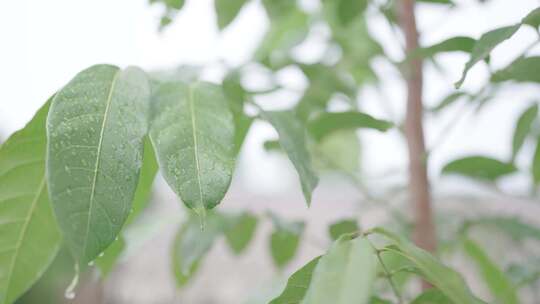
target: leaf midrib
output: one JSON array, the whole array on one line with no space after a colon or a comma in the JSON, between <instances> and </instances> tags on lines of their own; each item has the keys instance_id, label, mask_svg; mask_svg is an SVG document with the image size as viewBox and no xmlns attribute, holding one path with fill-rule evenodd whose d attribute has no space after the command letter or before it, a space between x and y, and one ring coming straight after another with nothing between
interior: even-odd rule
<instances>
[{"instance_id":1,"label":"leaf midrib","mask_svg":"<svg viewBox=\"0 0 540 304\"><path fill-rule=\"evenodd\" d=\"M198 211L201 212L204 210L203 196L201 182L200 170L200 166L198 154L198 141L196 133L196 121L194 107L193 103L194 99L194 95L192 86L190 84L188 87L188 102L190 110L192 129L192 133L194 145L194 154L196 166L199 195L199 202L201 210Z\"/></svg>"},{"instance_id":2,"label":"leaf midrib","mask_svg":"<svg viewBox=\"0 0 540 304\"><path fill-rule=\"evenodd\" d=\"M94 204L96 186L97 180L97 175L100 165L102 145L104 136L104 132L106 124L107 123L110 110L110 106L112 102L112 97L118 77L119 73L119 69L113 77L111 85L108 94L105 110L103 114L103 120L100 132L100 135L96 155L96 160L93 179L89 205L89 212L87 220L86 231L84 239L83 248L82 253L86 259L86 253L90 228L90 224L92 216L93 202Z\"/></svg>"},{"instance_id":3,"label":"leaf midrib","mask_svg":"<svg viewBox=\"0 0 540 304\"><path fill-rule=\"evenodd\" d=\"M38 190L32 201L31 206L26 216L19 238L16 244L15 249L8 273L6 290L3 298L4 302L8 297L9 292L11 284L11 279L13 272L19 253L19 251L22 246L22 242L25 237L27 230L29 225L30 219L37 205L37 203L44 189L45 183L45 174L43 174Z\"/></svg>"}]
</instances>

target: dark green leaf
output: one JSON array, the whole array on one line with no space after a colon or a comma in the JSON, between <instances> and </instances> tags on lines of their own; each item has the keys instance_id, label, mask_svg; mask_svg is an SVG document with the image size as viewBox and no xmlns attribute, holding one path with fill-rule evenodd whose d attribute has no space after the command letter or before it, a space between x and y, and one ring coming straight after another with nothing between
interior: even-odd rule
<instances>
[{"instance_id":1,"label":"dark green leaf","mask_svg":"<svg viewBox=\"0 0 540 304\"><path fill-rule=\"evenodd\" d=\"M477 304L483 302L474 296L459 273L448 267L443 264L428 252L414 245L405 239L388 231L381 228L376 228L371 231L387 237L394 245L385 247L387 251L394 252L403 256L413 263L422 277L439 289L445 295L455 303L466 304Z\"/></svg>"},{"instance_id":2,"label":"dark green leaf","mask_svg":"<svg viewBox=\"0 0 540 304\"><path fill-rule=\"evenodd\" d=\"M35 115L33 119L22 129L13 134L0 147L0 253L0 303L12 303L35 283L49 266L56 255L60 246L60 234L53 215L47 192L45 172L46 140L45 124L50 102L49 100Z\"/></svg>"},{"instance_id":3,"label":"dark green leaf","mask_svg":"<svg viewBox=\"0 0 540 304\"><path fill-rule=\"evenodd\" d=\"M352 303L359 304L369 303L372 293L373 284L376 278L377 270L377 259L373 248L367 239L361 237L351 240L349 236L343 236L335 242L328 252L321 257L312 275L312 279L302 304L325 304L329 303L342 304L348 304Z\"/></svg>"},{"instance_id":4,"label":"dark green leaf","mask_svg":"<svg viewBox=\"0 0 540 304\"><path fill-rule=\"evenodd\" d=\"M247 0L215 0L215 10L217 17L217 21L219 29L221 30L228 26L236 17L244 5L246 4Z\"/></svg>"},{"instance_id":5,"label":"dark green leaf","mask_svg":"<svg viewBox=\"0 0 540 304\"><path fill-rule=\"evenodd\" d=\"M523 112L519 118L516 124L513 137L512 148L512 159L515 159L516 156L524 143L526 138L529 134L532 126L534 122L538 116L538 105L534 104Z\"/></svg>"},{"instance_id":6,"label":"dark green leaf","mask_svg":"<svg viewBox=\"0 0 540 304\"><path fill-rule=\"evenodd\" d=\"M337 9L337 14L342 25L347 25L364 12L368 4L367 0L338 0Z\"/></svg>"},{"instance_id":7,"label":"dark green leaf","mask_svg":"<svg viewBox=\"0 0 540 304\"><path fill-rule=\"evenodd\" d=\"M447 164L442 170L443 174L457 174L488 181L495 181L501 177L511 174L517 171L517 169L513 164L500 161L492 158L481 156L471 156L455 160Z\"/></svg>"},{"instance_id":8,"label":"dark green leaf","mask_svg":"<svg viewBox=\"0 0 540 304\"><path fill-rule=\"evenodd\" d=\"M209 213L207 219L204 229L201 229L200 223L198 219L191 217L181 226L176 236L173 246L172 253L173 269L178 287L185 285L191 278L196 271L201 261L212 246L217 237L221 235L225 227L225 221L219 214L213 213Z\"/></svg>"},{"instance_id":9,"label":"dark green leaf","mask_svg":"<svg viewBox=\"0 0 540 304\"><path fill-rule=\"evenodd\" d=\"M540 75L538 72L540 69L540 55L535 57L531 57L519 58L503 69L495 72L491 77L491 81L496 82L510 81L523 82L531 82L540 83Z\"/></svg>"},{"instance_id":10,"label":"dark green leaf","mask_svg":"<svg viewBox=\"0 0 540 304\"><path fill-rule=\"evenodd\" d=\"M241 254L246 248L249 243L253 237L257 224L257 218L249 213L243 213L239 215L232 216L228 219L228 223L229 222L225 231L225 236L228 244L235 254Z\"/></svg>"},{"instance_id":11,"label":"dark green leaf","mask_svg":"<svg viewBox=\"0 0 540 304\"><path fill-rule=\"evenodd\" d=\"M107 65L97 65L81 72L56 95L52 103L47 122L48 148L47 172L50 197L65 240L77 260L85 264L93 260L114 241L129 214L136 189L143 156L143 140L148 128L148 114L150 94L150 85L145 73L139 69L133 67L121 70L116 67Z\"/></svg>"},{"instance_id":12,"label":"dark green leaf","mask_svg":"<svg viewBox=\"0 0 540 304\"><path fill-rule=\"evenodd\" d=\"M538 29L540 25L540 6L529 13L522 21L523 24L526 24L531 26L537 30L539 30Z\"/></svg>"},{"instance_id":13,"label":"dark green leaf","mask_svg":"<svg viewBox=\"0 0 540 304\"><path fill-rule=\"evenodd\" d=\"M338 130L364 128L374 129L383 132L391 128L394 125L390 122L383 120L376 119L369 115L364 113L350 111L352 112L332 112L324 113L312 120L308 124L308 128L311 134L318 140L329 134Z\"/></svg>"},{"instance_id":14,"label":"dark green leaf","mask_svg":"<svg viewBox=\"0 0 540 304\"><path fill-rule=\"evenodd\" d=\"M181 198L186 206L195 210L200 216L204 216L205 210L213 208L221 201L229 187L234 167L235 153L235 137L233 116L221 88L209 83L197 82L192 84L176 83L165 83L158 88L153 97L153 116L150 134L164 178L171 187Z\"/></svg>"},{"instance_id":15,"label":"dark green leaf","mask_svg":"<svg viewBox=\"0 0 540 304\"><path fill-rule=\"evenodd\" d=\"M465 79L468 71L478 62L487 58L493 49L498 45L504 41L510 38L520 28L521 24L519 23L514 25L510 26L503 27L490 31L484 34L477 40L471 53L470 59L466 64L460 80L455 84L456 88L460 87Z\"/></svg>"},{"instance_id":16,"label":"dark green leaf","mask_svg":"<svg viewBox=\"0 0 540 304\"><path fill-rule=\"evenodd\" d=\"M356 220L350 219L345 219L347 220L342 220L335 223L329 226L329 233L332 240L336 240L340 237L345 234L348 234L359 231L359 228Z\"/></svg>"},{"instance_id":17,"label":"dark green leaf","mask_svg":"<svg viewBox=\"0 0 540 304\"><path fill-rule=\"evenodd\" d=\"M288 221L284 220L272 213L270 213L274 226L274 230L271 235L270 242L271 255L275 264L280 268L284 267L289 262L290 262L295 255L304 229L304 223L299 221Z\"/></svg>"},{"instance_id":18,"label":"dark green leaf","mask_svg":"<svg viewBox=\"0 0 540 304\"><path fill-rule=\"evenodd\" d=\"M318 178L315 174L311 162L311 157L306 147L305 128L292 111L275 111L267 112L263 111L260 116L271 123L279 134L279 141L281 146L286 153L296 169L299 175L302 188L307 204L310 205L312 193L318 182Z\"/></svg>"},{"instance_id":19,"label":"dark green leaf","mask_svg":"<svg viewBox=\"0 0 540 304\"><path fill-rule=\"evenodd\" d=\"M432 288L425 291L418 296L414 299L412 301L410 304L455 304L451 300L440 291L436 289Z\"/></svg>"},{"instance_id":20,"label":"dark green leaf","mask_svg":"<svg viewBox=\"0 0 540 304\"><path fill-rule=\"evenodd\" d=\"M312 274L316 266L319 261L320 257L317 257L308 263L291 275L287 282L286 286L282 293L276 298L272 300L269 304L300 304L304 297L306 293L312 278Z\"/></svg>"},{"instance_id":21,"label":"dark green leaf","mask_svg":"<svg viewBox=\"0 0 540 304\"><path fill-rule=\"evenodd\" d=\"M482 248L473 241L469 239L464 239L464 247L465 251L471 258L474 262L483 280L482 280L488 287L492 295L496 298L498 303L503 303L508 304L519 303L519 301L515 290L510 280L506 276L504 272L496 265Z\"/></svg>"}]
</instances>

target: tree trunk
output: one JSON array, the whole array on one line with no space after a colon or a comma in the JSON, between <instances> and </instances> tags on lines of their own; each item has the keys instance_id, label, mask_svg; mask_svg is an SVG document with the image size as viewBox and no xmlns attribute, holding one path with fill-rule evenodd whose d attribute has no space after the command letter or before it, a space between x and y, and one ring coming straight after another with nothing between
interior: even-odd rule
<instances>
[{"instance_id":1,"label":"tree trunk","mask_svg":"<svg viewBox=\"0 0 540 304\"><path fill-rule=\"evenodd\" d=\"M431 252L435 251L436 245L435 230L432 217L431 202L427 172L427 156L425 146L422 121L423 111L422 99L423 81L422 60L418 57L410 59L406 68L405 75L407 83L407 109L405 125L405 133L408 147L409 161L409 188L411 205L414 215L414 228L413 239L418 246ZM418 47L418 33L415 19L414 0L399 0L399 19L400 25L404 33L406 41L406 49L407 55Z\"/></svg>"}]
</instances>

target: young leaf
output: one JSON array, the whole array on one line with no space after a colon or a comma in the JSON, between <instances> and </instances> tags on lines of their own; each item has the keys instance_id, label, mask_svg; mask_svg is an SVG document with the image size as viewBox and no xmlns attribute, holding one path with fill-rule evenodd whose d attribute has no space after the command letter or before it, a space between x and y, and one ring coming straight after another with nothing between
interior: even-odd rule
<instances>
[{"instance_id":1,"label":"young leaf","mask_svg":"<svg viewBox=\"0 0 540 304\"><path fill-rule=\"evenodd\" d=\"M35 115L33 119L21 130L17 131L0 146L0 297L0 303L12 303L36 282L46 270L56 255L60 245L60 234L53 215L47 192L45 174L46 136L45 125L50 103L49 100Z\"/></svg>"},{"instance_id":2,"label":"young leaf","mask_svg":"<svg viewBox=\"0 0 540 304\"><path fill-rule=\"evenodd\" d=\"M200 223L196 218L191 217L181 226L175 238L172 251L173 271L175 275L176 281L178 287L185 285L196 271L200 262L212 246L217 237L221 235L225 226L223 218L219 214L213 213L209 213L204 230L201 230Z\"/></svg>"},{"instance_id":3,"label":"young leaf","mask_svg":"<svg viewBox=\"0 0 540 304\"><path fill-rule=\"evenodd\" d=\"M493 182L502 177L513 173L517 171L517 169L513 164L500 161L492 158L481 156L471 156L455 160L447 164L442 170L443 174L457 174Z\"/></svg>"},{"instance_id":4,"label":"young leaf","mask_svg":"<svg viewBox=\"0 0 540 304\"><path fill-rule=\"evenodd\" d=\"M466 304L478 304L483 302L474 296L459 273L444 265L428 252L418 247L401 237L381 228L373 228L373 232L387 237L394 245L385 247L385 250L399 254L408 259L417 268L420 275L435 286L445 295L455 303Z\"/></svg>"},{"instance_id":5,"label":"young leaf","mask_svg":"<svg viewBox=\"0 0 540 304\"><path fill-rule=\"evenodd\" d=\"M181 198L186 206L195 210L200 216L204 215L206 209L211 209L221 202L230 184L235 161L234 141L235 137L233 116L221 88L209 83L199 82L191 84L177 83L163 83L156 91L153 97L153 111L150 135L164 178L171 187Z\"/></svg>"},{"instance_id":6,"label":"young leaf","mask_svg":"<svg viewBox=\"0 0 540 304\"><path fill-rule=\"evenodd\" d=\"M318 178L315 174L311 162L311 157L306 147L305 129L301 123L296 117L292 111L277 111L267 112L263 111L260 116L271 123L279 134L279 141L281 146L286 153L296 169L299 175L302 188L308 207L311 201L312 192L318 183Z\"/></svg>"},{"instance_id":7,"label":"young leaf","mask_svg":"<svg viewBox=\"0 0 540 304\"><path fill-rule=\"evenodd\" d=\"M454 304L454 302L453 302L439 290L432 288L425 291L418 296L414 299L412 300L410 304Z\"/></svg>"},{"instance_id":8,"label":"young leaf","mask_svg":"<svg viewBox=\"0 0 540 304\"><path fill-rule=\"evenodd\" d=\"M318 140L322 139L325 136L335 131L345 129L349 129L366 128L373 129L384 132L391 128L393 124L387 121L376 119L369 115L364 113L350 111L352 112L331 112L322 114L308 123L308 128L311 134Z\"/></svg>"},{"instance_id":9,"label":"young leaf","mask_svg":"<svg viewBox=\"0 0 540 304\"><path fill-rule=\"evenodd\" d=\"M376 278L377 266L377 260L374 250L368 240L364 238L358 238L350 240L349 236L344 236L337 240L326 254L321 257L312 275L311 283L305 296L303 304L324 304L328 303L343 304L353 303L358 304L369 303L372 293L372 288Z\"/></svg>"},{"instance_id":10,"label":"young leaf","mask_svg":"<svg viewBox=\"0 0 540 304\"><path fill-rule=\"evenodd\" d=\"M147 131L147 120L150 89L146 74L139 69L131 67L123 70L107 65L96 65L81 72L56 95L52 103L47 122L48 147L47 178L51 200L65 240L78 262L85 264L93 260L114 241L129 213L136 188L143 155L143 139Z\"/></svg>"},{"instance_id":11,"label":"young leaf","mask_svg":"<svg viewBox=\"0 0 540 304\"><path fill-rule=\"evenodd\" d=\"M512 285L512 282L508 279L503 271L495 264L481 247L473 241L469 239L465 239L463 244L465 251L475 263L478 270L483 280L482 280L488 287L492 295L496 298L498 303L513 304L520 303L515 289Z\"/></svg>"},{"instance_id":12,"label":"young leaf","mask_svg":"<svg viewBox=\"0 0 540 304\"><path fill-rule=\"evenodd\" d=\"M531 57L519 58L510 64L505 68L494 73L491 78L491 81L496 82L510 81L523 82L531 82L540 83L540 76L538 72L540 69L540 56Z\"/></svg>"},{"instance_id":13,"label":"young leaf","mask_svg":"<svg viewBox=\"0 0 540 304\"><path fill-rule=\"evenodd\" d=\"M365 0L338 0L337 9L337 14L342 25L347 25L365 11L367 7L368 2Z\"/></svg>"},{"instance_id":14,"label":"young leaf","mask_svg":"<svg viewBox=\"0 0 540 304\"><path fill-rule=\"evenodd\" d=\"M469 61L467 62L463 71L461 79L455 84L456 88L459 88L462 84L469 70L478 62L487 58L493 49L498 45L504 41L510 38L520 27L522 23L520 23L510 26L502 27L488 32L484 34L477 40L471 53Z\"/></svg>"},{"instance_id":15,"label":"young leaf","mask_svg":"<svg viewBox=\"0 0 540 304\"><path fill-rule=\"evenodd\" d=\"M329 226L329 233L332 240L336 240L340 237L345 234L348 234L359 231L359 228L356 220L352 219L345 219L347 220L342 220L335 223Z\"/></svg>"},{"instance_id":16,"label":"young leaf","mask_svg":"<svg viewBox=\"0 0 540 304\"><path fill-rule=\"evenodd\" d=\"M523 112L519 118L516 124L513 137L512 146L512 160L514 160L530 132L532 125L538 116L538 104L534 104Z\"/></svg>"},{"instance_id":17,"label":"young leaf","mask_svg":"<svg viewBox=\"0 0 540 304\"><path fill-rule=\"evenodd\" d=\"M540 183L540 136L537 140L537 144L533 157L532 166L531 170L532 170L533 181L534 185L539 185Z\"/></svg>"},{"instance_id":18,"label":"young leaf","mask_svg":"<svg viewBox=\"0 0 540 304\"><path fill-rule=\"evenodd\" d=\"M269 304L300 304L304 297L310 284L313 272L315 268L319 261L320 257L317 257L308 263L291 275L287 282L286 286L282 293L276 298L272 300Z\"/></svg>"},{"instance_id":19,"label":"young leaf","mask_svg":"<svg viewBox=\"0 0 540 304\"><path fill-rule=\"evenodd\" d=\"M257 224L257 218L249 213L243 213L228 219L228 224L225 233L226 240L229 246L235 254L239 255L244 251L249 243L253 237Z\"/></svg>"},{"instance_id":20,"label":"young leaf","mask_svg":"<svg viewBox=\"0 0 540 304\"><path fill-rule=\"evenodd\" d=\"M247 0L215 0L215 10L217 17L217 21L219 29L222 30L230 24L236 17L244 5L246 4Z\"/></svg>"}]
</instances>

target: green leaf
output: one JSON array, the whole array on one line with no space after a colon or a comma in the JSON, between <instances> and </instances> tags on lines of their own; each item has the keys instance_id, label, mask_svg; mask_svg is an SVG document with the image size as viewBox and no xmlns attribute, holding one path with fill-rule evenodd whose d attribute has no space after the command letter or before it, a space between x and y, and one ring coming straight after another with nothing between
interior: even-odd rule
<instances>
[{"instance_id":1,"label":"green leaf","mask_svg":"<svg viewBox=\"0 0 540 304\"><path fill-rule=\"evenodd\" d=\"M498 45L504 41L510 38L520 27L522 23L519 23L514 25L503 27L490 31L484 34L477 40L471 53L469 61L467 62L463 71L461 79L455 84L456 88L460 87L465 79L468 71L478 62L487 58L493 49Z\"/></svg>"},{"instance_id":2,"label":"green leaf","mask_svg":"<svg viewBox=\"0 0 540 304\"><path fill-rule=\"evenodd\" d=\"M384 132L391 128L394 125L390 122L383 120L376 119L369 115L364 113L351 111L349 112L328 112L320 115L308 123L308 128L311 134L318 140L322 139L325 136L337 130L364 128L373 129Z\"/></svg>"},{"instance_id":3,"label":"green leaf","mask_svg":"<svg viewBox=\"0 0 540 304\"><path fill-rule=\"evenodd\" d=\"M352 233L360 231L356 220L352 219L344 219L346 220L341 220L329 226L329 234L332 240L336 240L343 235Z\"/></svg>"},{"instance_id":4,"label":"green leaf","mask_svg":"<svg viewBox=\"0 0 540 304\"><path fill-rule=\"evenodd\" d=\"M280 18L289 14L293 11L297 10L296 1L288 0L262 0L262 3L268 15L272 20Z\"/></svg>"},{"instance_id":5,"label":"green leaf","mask_svg":"<svg viewBox=\"0 0 540 304\"><path fill-rule=\"evenodd\" d=\"M368 2L365 0L338 0L337 9L337 14L342 25L347 25L360 15L366 10Z\"/></svg>"},{"instance_id":6,"label":"green leaf","mask_svg":"<svg viewBox=\"0 0 540 304\"><path fill-rule=\"evenodd\" d=\"M505 68L494 73L491 78L491 81L496 82L510 81L523 82L531 82L540 83L540 76L538 72L540 69L540 56L531 57L519 58L510 64Z\"/></svg>"},{"instance_id":7,"label":"green leaf","mask_svg":"<svg viewBox=\"0 0 540 304\"><path fill-rule=\"evenodd\" d=\"M326 254L321 257L312 275L312 279L304 299L303 304L325 304L329 303L342 304L348 304L353 303L358 304L369 303L372 293L373 284L376 278L377 270L377 259L373 248L367 239L362 237L351 240L349 236L344 236L337 240Z\"/></svg>"},{"instance_id":8,"label":"green leaf","mask_svg":"<svg viewBox=\"0 0 540 304\"><path fill-rule=\"evenodd\" d=\"M156 91L153 97L153 110L150 136L155 149L158 161L164 177L176 194L180 196L186 206L195 210L203 218L205 210L213 208L222 200L230 185L234 164L235 157L234 144L235 137L233 116L221 88L213 84L202 82L197 82L192 84L176 83L163 83Z\"/></svg>"},{"instance_id":9,"label":"green leaf","mask_svg":"<svg viewBox=\"0 0 540 304\"><path fill-rule=\"evenodd\" d=\"M538 29L540 25L540 6L532 11L524 18L523 17L522 23L528 25L532 26L534 29L538 30Z\"/></svg>"},{"instance_id":10,"label":"green leaf","mask_svg":"<svg viewBox=\"0 0 540 304\"><path fill-rule=\"evenodd\" d=\"M524 143L526 138L529 134L532 126L534 122L538 116L538 104L534 104L528 108L522 113L517 122L515 127L512 144L512 160L514 160Z\"/></svg>"},{"instance_id":11,"label":"green leaf","mask_svg":"<svg viewBox=\"0 0 540 304\"><path fill-rule=\"evenodd\" d=\"M442 170L443 174L457 174L479 179L493 182L502 177L513 173L517 171L517 169L513 164L500 161L492 158L481 156L470 156L455 160L447 164Z\"/></svg>"},{"instance_id":12,"label":"green leaf","mask_svg":"<svg viewBox=\"0 0 540 304\"><path fill-rule=\"evenodd\" d=\"M47 122L48 148L47 177L51 201L65 241L78 261L85 264L93 260L114 241L129 213L136 188L143 155L143 140L148 128L147 119L149 104L150 86L145 73L137 68L131 67L123 70L107 65L96 65L81 72L56 95L52 103Z\"/></svg>"},{"instance_id":13,"label":"green leaf","mask_svg":"<svg viewBox=\"0 0 540 304\"><path fill-rule=\"evenodd\" d=\"M135 221L148 204L149 201L153 183L158 169L158 167L150 140L147 137L144 142L144 147L143 162L136 191L133 201L132 208L126 221L121 234ZM126 246L124 236L120 235L103 253L104 254L96 259L96 265L100 270L101 275L103 278L107 277L124 251Z\"/></svg>"},{"instance_id":14,"label":"green leaf","mask_svg":"<svg viewBox=\"0 0 540 304\"><path fill-rule=\"evenodd\" d=\"M225 235L227 243L234 253L238 255L242 253L246 248L253 237L257 224L257 218L249 213L244 212L242 214L230 217L228 220L229 223L225 231Z\"/></svg>"},{"instance_id":15,"label":"green leaf","mask_svg":"<svg viewBox=\"0 0 540 304\"><path fill-rule=\"evenodd\" d=\"M99 268L100 274L102 278L106 278L111 273L125 248L125 239L121 236L108 247L103 253L104 254L95 259L95 265Z\"/></svg>"},{"instance_id":16,"label":"green leaf","mask_svg":"<svg viewBox=\"0 0 540 304\"><path fill-rule=\"evenodd\" d=\"M236 17L242 8L247 2L247 0L215 0L215 10L217 17L217 21L219 29L222 30L230 24Z\"/></svg>"},{"instance_id":17,"label":"green leaf","mask_svg":"<svg viewBox=\"0 0 540 304\"><path fill-rule=\"evenodd\" d=\"M47 192L45 172L46 138L45 124L50 102L49 100L35 115L33 119L22 129L13 134L0 147L0 303L12 303L35 283L49 266L56 255L60 245L60 234L53 215Z\"/></svg>"},{"instance_id":18,"label":"green leaf","mask_svg":"<svg viewBox=\"0 0 540 304\"><path fill-rule=\"evenodd\" d=\"M436 113L437 113L444 109L453 104L457 101L464 96L466 96L466 93L462 92L453 92L440 101L437 105L430 110L431 112Z\"/></svg>"},{"instance_id":19,"label":"green leaf","mask_svg":"<svg viewBox=\"0 0 540 304\"><path fill-rule=\"evenodd\" d=\"M296 169L299 175L302 188L308 207L311 201L312 192L318 183L318 178L315 174L311 162L311 157L306 147L306 143L305 128L292 111L262 111L261 117L271 123L279 134L279 141L281 146L286 153Z\"/></svg>"},{"instance_id":20,"label":"green leaf","mask_svg":"<svg viewBox=\"0 0 540 304\"><path fill-rule=\"evenodd\" d=\"M317 257L308 263L291 275L287 282L286 286L282 293L276 298L272 300L269 304L300 304L304 297L306 293L312 277L313 272L319 261L320 257Z\"/></svg>"},{"instance_id":21,"label":"green leaf","mask_svg":"<svg viewBox=\"0 0 540 304\"><path fill-rule=\"evenodd\" d=\"M249 130L252 124L253 119L244 114L244 104L247 94L240 82L240 74L237 72L230 72L224 79L222 85L223 87L223 91L229 102L229 105L232 111L235 125L235 155L238 155Z\"/></svg>"},{"instance_id":22,"label":"green leaf","mask_svg":"<svg viewBox=\"0 0 540 304\"><path fill-rule=\"evenodd\" d=\"M270 240L270 249L273 261L280 269L293 259L297 251L301 236L303 232L305 224L300 221L288 221L284 220L272 213L270 213L274 226L274 230L271 235Z\"/></svg>"},{"instance_id":23,"label":"green leaf","mask_svg":"<svg viewBox=\"0 0 540 304\"><path fill-rule=\"evenodd\" d=\"M537 145L533 156L532 167L531 169L534 185L539 185L540 183L540 137L538 137L537 141Z\"/></svg>"},{"instance_id":24,"label":"green leaf","mask_svg":"<svg viewBox=\"0 0 540 304\"><path fill-rule=\"evenodd\" d=\"M385 247L385 250L399 254L406 258L412 262L424 279L431 283L455 303L465 304L474 303L484 303L474 296L459 273L448 267L443 264L428 252L414 245L405 239L382 228L373 228L373 232L387 237L394 245Z\"/></svg>"},{"instance_id":25,"label":"green leaf","mask_svg":"<svg viewBox=\"0 0 540 304\"><path fill-rule=\"evenodd\" d=\"M498 303L503 303L508 304L519 303L519 300L510 280L506 276L504 272L496 265L482 248L473 241L469 239L465 239L463 243L465 251L474 262L483 280L482 280L488 287L492 295L496 298Z\"/></svg>"},{"instance_id":26,"label":"green leaf","mask_svg":"<svg viewBox=\"0 0 540 304\"><path fill-rule=\"evenodd\" d=\"M181 226L175 238L172 251L173 271L175 275L177 286L180 287L186 284L191 278L196 271L201 261L212 246L217 237L221 235L225 227L224 219L219 214L213 213L209 213L204 230L202 230L198 219L191 217Z\"/></svg>"},{"instance_id":27,"label":"green leaf","mask_svg":"<svg viewBox=\"0 0 540 304\"><path fill-rule=\"evenodd\" d=\"M433 4L438 4L451 5L455 5L455 3L453 1L449 0L417 0L417 2Z\"/></svg>"},{"instance_id":28,"label":"green leaf","mask_svg":"<svg viewBox=\"0 0 540 304\"><path fill-rule=\"evenodd\" d=\"M423 47L411 52L411 54L407 57L410 58L418 56L423 58L427 58L432 57L440 53L461 51L462 52L471 53L475 44L476 40L470 37L461 36L457 36L445 40L435 44L428 47Z\"/></svg>"},{"instance_id":29,"label":"green leaf","mask_svg":"<svg viewBox=\"0 0 540 304\"><path fill-rule=\"evenodd\" d=\"M414 299L412 301L410 304L454 304L454 302L453 302L439 290L432 288L425 291L418 296Z\"/></svg>"}]
</instances>

